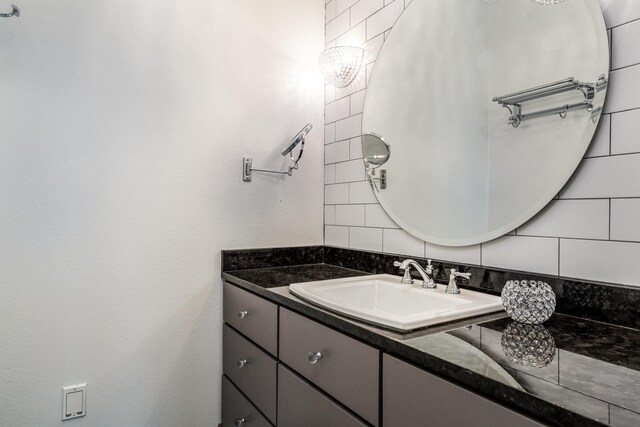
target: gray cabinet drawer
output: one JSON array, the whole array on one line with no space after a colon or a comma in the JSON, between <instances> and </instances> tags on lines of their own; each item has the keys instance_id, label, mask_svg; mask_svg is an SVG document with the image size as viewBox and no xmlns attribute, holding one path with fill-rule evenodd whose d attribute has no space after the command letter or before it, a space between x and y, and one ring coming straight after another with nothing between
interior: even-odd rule
<instances>
[{"instance_id":1,"label":"gray cabinet drawer","mask_svg":"<svg viewBox=\"0 0 640 427\"><path fill-rule=\"evenodd\" d=\"M224 375L222 381L222 427L235 427L239 426L248 427L273 427L262 415L237 389ZM245 420L243 424L241 420Z\"/></svg>"},{"instance_id":2,"label":"gray cabinet drawer","mask_svg":"<svg viewBox=\"0 0 640 427\"><path fill-rule=\"evenodd\" d=\"M380 351L281 307L280 316L280 360L344 404L373 425L378 425L379 401L379 375ZM313 365L309 359L310 353L321 353L321 358Z\"/></svg>"},{"instance_id":3,"label":"gray cabinet drawer","mask_svg":"<svg viewBox=\"0 0 640 427\"><path fill-rule=\"evenodd\" d=\"M365 427L366 425L334 402L315 389L289 370L279 365L278 374L279 378L278 397L278 427Z\"/></svg>"},{"instance_id":4,"label":"gray cabinet drawer","mask_svg":"<svg viewBox=\"0 0 640 427\"><path fill-rule=\"evenodd\" d=\"M400 427L420 425L456 427L481 426L504 427L543 427L544 425L480 396L420 369L385 354L383 358L383 426L388 427Z\"/></svg>"},{"instance_id":5,"label":"gray cabinet drawer","mask_svg":"<svg viewBox=\"0 0 640 427\"><path fill-rule=\"evenodd\" d=\"M228 283L224 283L223 292L223 313L224 321L248 337L273 355L277 357L277 337L278 307L274 304Z\"/></svg>"},{"instance_id":6,"label":"gray cabinet drawer","mask_svg":"<svg viewBox=\"0 0 640 427\"><path fill-rule=\"evenodd\" d=\"M271 422L275 423L276 419L277 373L277 361L269 355L232 329L228 325L224 325L223 332L223 371L240 389L267 417Z\"/></svg>"}]
</instances>

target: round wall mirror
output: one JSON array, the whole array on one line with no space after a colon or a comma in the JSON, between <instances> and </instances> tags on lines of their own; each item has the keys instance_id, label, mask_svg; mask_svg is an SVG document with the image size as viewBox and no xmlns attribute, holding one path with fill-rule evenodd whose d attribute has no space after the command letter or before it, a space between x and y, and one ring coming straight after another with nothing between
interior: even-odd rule
<instances>
[{"instance_id":1,"label":"round wall mirror","mask_svg":"<svg viewBox=\"0 0 640 427\"><path fill-rule=\"evenodd\" d=\"M531 218L557 195L577 167L595 133L605 99L609 65L609 47L602 13L596 0L569 0L544 6L532 0L413 0L390 32L376 63L367 90L363 120L363 154L379 160L382 140L388 154L382 164L364 161L378 200L393 220L410 233L431 243L450 246L464 246L491 240L513 230ZM376 185L383 175L385 186Z\"/></svg>"}]
</instances>

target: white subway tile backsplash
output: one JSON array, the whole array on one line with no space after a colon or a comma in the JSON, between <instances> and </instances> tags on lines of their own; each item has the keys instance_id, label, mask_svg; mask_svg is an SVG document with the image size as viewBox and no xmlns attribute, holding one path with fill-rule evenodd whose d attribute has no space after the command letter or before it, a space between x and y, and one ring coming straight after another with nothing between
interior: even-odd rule
<instances>
[{"instance_id":1,"label":"white subway tile backsplash","mask_svg":"<svg viewBox=\"0 0 640 427\"><path fill-rule=\"evenodd\" d=\"M362 115L360 114L336 122L336 136L337 140L343 140L359 136L361 135Z\"/></svg>"},{"instance_id":2,"label":"white subway tile backsplash","mask_svg":"<svg viewBox=\"0 0 640 427\"><path fill-rule=\"evenodd\" d=\"M546 236L607 240L609 236L609 199L598 200L557 200L552 202L529 222L518 228L517 235Z\"/></svg>"},{"instance_id":3,"label":"white subway tile backsplash","mask_svg":"<svg viewBox=\"0 0 640 427\"><path fill-rule=\"evenodd\" d=\"M350 230L350 248L364 250L375 251L382 252L382 229L372 228L350 227L349 232Z\"/></svg>"},{"instance_id":4,"label":"white subway tile backsplash","mask_svg":"<svg viewBox=\"0 0 640 427\"><path fill-rule=\"evenodd\" d=\"M324 208L324 217L325 225L335 225L335 205L326 205Z\"/></svg>"},{"instance_id":5,"label":"white subway tile backsplash","mask_svg":"<svg viewBox=\"0 0 640 427\"><path fill-rule=\"evenodd\" d=\"M327 23L325 30L326 41L328 42L333 40L344 33L349 30L350 26L350 13L348 10L344 12L335 17L331 22ZM338 4L340 3L338 0Z\"/></svg>"},{"instance_id":6,"label":"white subway tile backsplash","mask_svg":"<svg viewBox=\"0 0 640 427\"><path fill-rule=\"evenodd\" d=\"M336 171L335 164L328 164L330 165L325 165L324 171L325 181L324 179L325 184L332 184L336 183L335 174L336 176Z\"/></svg>"},{"instance_id":7,"label":"white subway tile backsplash","mask_svg":"<svg viewBox=\"0 0 640 427\"><path fill-rule=\"evenodd\" d=\"M578 198L601 198L640 197L640 153L627 155L596 158L583 160L580 166L567 185L560 193L561 199Z\"/></svg>"},{"instance_id":8,"label":"white subway tile backsplash","mask_svg":"<svg viewBox=\"0 0 640 427\"><path fill-rule=\"evenodd\" d=\"M405 256L424 257L425 251L425 242L413 236L401 229L383 229L383 250L385 253L400 254Z\"/></svg>"},{"instance_id":9,"label":"white subway tile backsplash","mask_svg":"<svg viewBox=\"0 0 640 427\"><path fill-rule=\"evenodd\" d=\"M337 45L342 46L360 46L366 42L366 26L364 22L352 28L347 32L341 36L337 40Z\"/></svg>"},{"instance_id":10,"label":"white subway tile backsplash","mask_svg":"<svg viewBox=\"0 0 640 427\"><path fill-rule=\"evenodd\" d=\"M614 114L611 119L611 155L630 153L636 153L640 152L640 109L633 110Z\"/></svg>"},{"instance_id":11,"label":"white subway tile backsplash","mask_svg":"<svg viewBox=\"0 0 640 427\"><path fill-rule=\"evenodd\" d=\"M336 88L331 84L325 84L325 102L328 103L332 102L335 100Z\"/></svg>"},{"instance_id":12,"label":"white subway tile backsplash","mask_svg":"<svg viewBox=\"0 0 640 427\"><path fill-rule=\"evenodd\" d=\"M336 182L350 182L361 181L366 178L363 160L353 160L336 164Z\"/></svg>"},{"instance_id":13,"label":"white subway tile backsplash","mask_svg":"<svg viewBox=\"0 0 640 427\"><path fill-rule=\"evenodd\" d=\"M604 15L607 28L609 28L623 24L640 18L640 3L636 0L599 0L600 5Z\"/></svg>"},{"instance_id":14,"label":"white subway tile backsplash","mask_svg":"<svg viewBox=\"0 0 640 427\"><path fill-rule=\"evenodd\" d=\"M516 236L504 236L490 242L482 244L482 263L484 266L497 267L513 270L539 273L543 274L558 275L558 238L551 238Z\"/></svg>"},{"instance_id":15,"label":"white subway tile backsplash","mask_svg":"<svg viewBox=\"0 0 640 427\"><path fill-rule=\"evenodd\" d=\"M349 150L350 148L348 139L347 140L325 145L325 164L329 164L349 160Z\"/></svg>"},{"instance_id":16,"label":"white subway tile backsplash","mask_svg":"<svg viewBox=\"0 0 640 427\"><path fill-rule=\"evenodd\" d=\"M609 113L623 111L631 109L640 108L640 99L637 95L640 91L640 64L610 72L609 87L608 85L607 100L605 106L605 113Z\"/></svg>"},{"instance_id":17,"label":"white subway tile backsplash","mask_svg":"<svg viewBox=\"0 0 640 427\"><path fill-rule=\"evenodd\" d=\"M381 50L384 43L384 35L380 34L367 42L363 47L364 51L363 64L370 64L373 62L375 62Z\"/></svg>"},{"instance_id":18,"label":"white subway tile backsplash","mask_svg":"<svg viewBox=\"0 0 640 427\"><path fill-rule=\"evenodd\" d=\"M324 138L325 144L331 143L335 141L335 123L331 123L333 124L325 125L324 130Z\"/></svg>"},{"instance_id":19,"label":"white subway tile backsplash","mask_svg":"<svg viewBox=\"0 0 640 427\"><path fill-rule=\"evenodd\" d=\"M611 202L611 240L640 242L640 199L613 199Z\"/></svg>"},{"instance_id":20,"label":"white subway tile backsplash","mask_svg":"<svg viewBox=\"0 0 640 427\"><path fill-rule=\"evenodd\" d=\"M640 244L636 243L582 240L569 240L561 239L560 246L560 276L590 280L640 286Z\"/></svg>"},{"instance_id":21,"label":"white subway tile backsplash","mask_svg":"<svg viewBox=\"0 0 640 427\"><path fill-rule=\"evenodd\" d=\"M325 204L349 204L349 184L333 184L331 185L325 185Z\"/></svg>"},{"instance_id":22,"label":"white subway tile backsplash","mask_svg":"<svg viewBox=\"0 0 640 427\"><path fill-rule=\"evenodd\" d=\"M335 122L350 116L350 102L349 98L343 98L328 104L325 107L325 123Z\"/></svg>"},{"instance_id":23,"label":"white subway tile backsplash","mask_svg":"<svg viewBox=\"0 0 640 427\"><path fill-rule=\"evenodd\" d=\"M370 204L366 205L365 214L365 225L369 227L392 228L399 228L397 224L392 220L384 210L381 205L377 204Z\"/></svg>"},{"instance_id":24,"label":"white subway tile backsplash","mask_svg":"<svg viewBox=\"0 0 640 427\"><path fill-rule=\"evenodd\" d=\"M370 183L367 181L363 181L361 182L356 182L348 184L350 187L350 198L349 203L359 203L364 204L377 203L377 199L373 192Z\"/></svg>"},{"instance_id":25,"label":"white subway tile backsplash","mask_svg":"<svg viewBox=\"0 0 640 427\"><path fill-rule=\"evenodd\" d=\"M359 0L336 0L337 2L337 13L341 13L348 9Z\"/></svg>"},{"instance_id":26,"label":"white subway tile backsplash","mask_svg":"<svg viewBox=\"0 0 640 427\"><path fill-rule=\"evenodd\" d=\"M640 42L640 20L621 25L612 30L612 68L615 69L640 63Z\"/></svg>"},{"instance_id":27,"label":"white subway tile backsplash","mask_svg":"<svg viewBox=\"0 0 640 427\"><path fill-rule=\"evenodd\" d=\"M336 6L337 0L332 0L325 4L325 20L327 23L334 19L337 15L336 10Z\"/></svg>"},{"instance_id":28,"label":"white subway tile backsplash","mask_svg":"<svg viewBox=\"0 0 640 427\"><path fill-rule=\"evenodd\" d=\"M605 156L610 154L610 143L611 121L611 115L603 115L600 120L598 128L584 157L586 158L593 157Z\"/></svg>"},{"instance_id":29,"label":"white subway tile backsplash","mask_svg":"<svg viewBox=\"0 0 640 427\"><path fill-rule=\"evenodd\" d=\"M335 221L336 225L359 226L365 226L365 205L336 205L335 208Z\"/></svg>"},{"instance_id":30,"label":"white subway tile backsplash","mask_svg":"<svg viewBox=\"0 0 640 427\"><path fill-rule=\"evenodd\" d=\"M383 0L360 0L352 6L351 11L351 25L354 25L360 23L379 10L384 6Z\"/></svg>"},{"instance_id":31,"label":"white subway tile backsplash","mask_svg":"<svg viewBox=\"0 0 640 427\"><path fill-rule=\"evenodd\" d=\"M477 265L481 265L481 245L476 245L461 247L450 247L437 245L430 243L426 243L426 257L444 261L455 262Z\"/></svg>"},{"instance_id":32,"label":"white subway tile backsplash","mask_svg":"<svg viewBox=\"0 0 640 427\"><path fill-rule=\"evenodd\" d=\"M362 90L351 95L350 98L350 110L352 115L363 113L366 90Z\"/></svg>"},{"instance_id":33,"label":"white subway tile backsplash","mask_svg":"<svg viewBox=\"0 0 640 427\"><path fill-rule=\"evenodd\" d=\"M350 139L350 158L353 159L361 159L363 158L362 149L361 137L358 137Z\"/></svg>"},{"instance_id":34,"label":"white subway tile backsplash","mask_svg":"<svg viewBox=\"0 0 640 427\"><path fill-rule=\"evenodd\" d=\"M325 228L325 245L332 246L348 248L349 246L349 227L333 226L326 225Z\"/></svg>"},{"instance_id":35,"label":"white subway tile backsplash","mask_svg":"<svg viewBox=\"0 0 640 427\"><path fill-rule=\"evenodd\" d=\"M394 1L367 19L367 40L391 28L404 10L404 5L402 1Z\"/></svg>"},{"instance_id":36,"label":"white subway tile backsplash","mask_svg":"<svg viewBox=\"0 0 640 427\"><path fill-rule=\"evenodd\" d=\"M555 275L560 274L587 280L640 284L640 267L634 268L633 259L640 258L640 243L640 239L640 196L640 96L640 19L640 0L600 0L608 27L614 27L610 36L613 69L605 111L597 131L578 170L560 194L560 200L555 200L542 212L512 234L484 244L466 247L446 247L425 243L402 230L383 210L365 176L362 162L361 123L367 84L387 34L411 0L326 0L326 46L346 45L363 47L365 51L363 66L355 80L345 89L326 84L325 136L325 237L327 245L428 257L446 261ZM610 261L601 272L600 259Z\"/></svg>"}]
</instances>

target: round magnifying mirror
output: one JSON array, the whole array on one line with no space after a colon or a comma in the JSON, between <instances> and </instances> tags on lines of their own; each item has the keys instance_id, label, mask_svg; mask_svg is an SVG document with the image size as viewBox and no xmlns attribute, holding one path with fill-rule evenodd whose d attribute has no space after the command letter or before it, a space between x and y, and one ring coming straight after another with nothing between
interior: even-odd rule
<instances>
[{"instance_id":1,"label":"round magnifying mirror","mask_svg":"<svg viewBox=\"0 0 640 427\"><path fill-rule=\"evenodd\" d=\"M364 161L367 168L372 167L379 167L388 161L390 157L390 146L385 142L383 138L375 134L364 134L362 138L362 146Z\"/></svg>"}]
</instances>

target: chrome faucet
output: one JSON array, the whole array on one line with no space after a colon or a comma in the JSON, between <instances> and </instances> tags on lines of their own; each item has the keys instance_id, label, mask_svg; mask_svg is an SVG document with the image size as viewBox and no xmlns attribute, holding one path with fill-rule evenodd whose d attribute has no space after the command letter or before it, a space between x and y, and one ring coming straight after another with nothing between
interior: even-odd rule
<instances>
[{"instance_id":1,"label":"chrome faucet","mask_svg":"<svg viewBox=\"0 0 640 427\"><path fill-rule=\"evenodd\" d=\"M402 270L404 270L404 275L401 281L402 284L412 284L413 282L410 272L412 265L416 269L421 276L423 280L422 287L426 289L432 289L437 287L433 279L433 271L434 267L431 265L432 260L428 259L426 269L423 269L415 260L411 259L407 259L401 263L399 261L394 262L394 266L398 267Z\"/></svg>"},{"instance_id":2,"label":"chrome faucet","mask_svg":"<svg viewBox=\"0 0 640 427\"><path fill-rule=\"evenodd\" d=\"M464 273L458 272L454 269L450 269L451 273L449 282L447 287L445 291L447 293L454 294L458 294L461 292L457 285L456 280L457 277L463 277L467 279L471 279L471 273Z\"/></svg>"}]
</instances>

